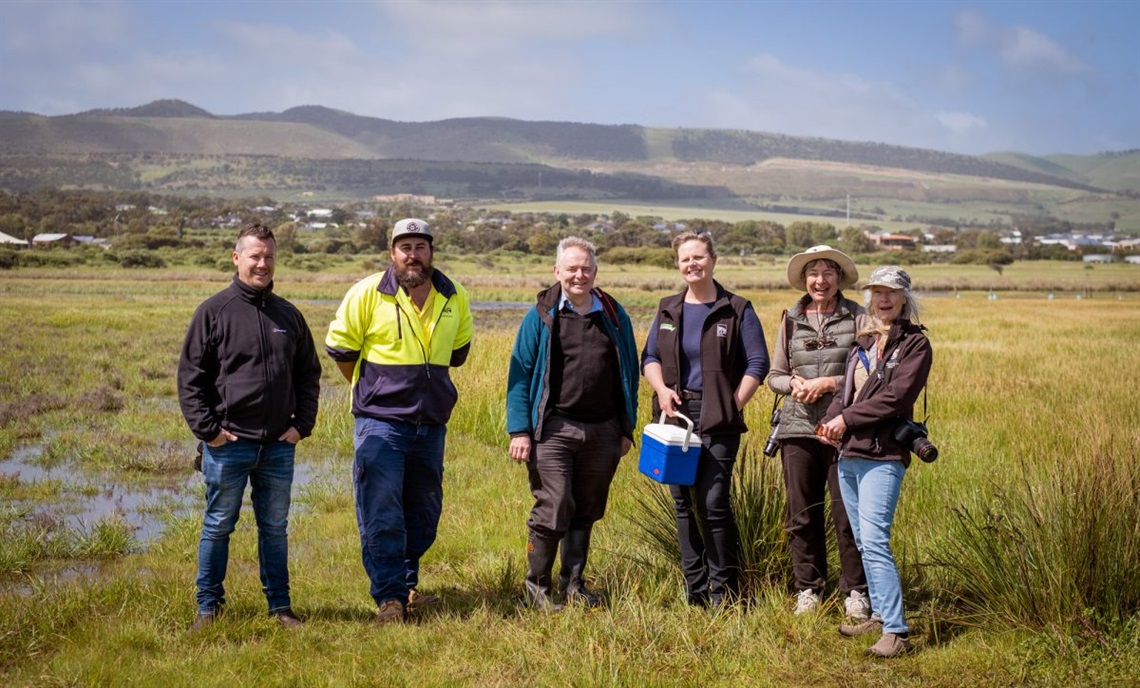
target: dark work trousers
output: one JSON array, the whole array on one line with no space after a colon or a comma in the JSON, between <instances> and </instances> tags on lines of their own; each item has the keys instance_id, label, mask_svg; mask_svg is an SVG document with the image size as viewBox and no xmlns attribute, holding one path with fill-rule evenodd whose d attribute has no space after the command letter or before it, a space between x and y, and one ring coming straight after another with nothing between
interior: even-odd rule
<instances>
[{"instance_id":1,"label":"dark work trousers","mask_svg":"<svg viewBox=\"0 0 1140 688\"><path fill-rule=\"evenodd\" d=\"M540 537L558 540L569 530L587 529L604 516L610 486L621 457L621 427L618 419L592 423L577 421L554 414L543 421L541 438L533 444L530 460L527 465L530 487L535 500L527 524L529 529Z\"/></svg>"},{"instance_id":2,"label":"dark work trousers","mask_svg":"<svg viewBox=\"0 0 1140 688\"><path fill-rule=\"evenodd\" d=\"M739 590L739 535L731 504L731 486L733 470L741 439L738 433L707 436L701 435L702 446L695 483L691 486L671 486L687 597L691 604L718 603L735 596ZM684 414L698 424L700 416L700 400L684 401Z\"/></svg>"},{"instance_id":3,"label":"dark work trousers","mask_svg":"<svg viewBox=\"0 0 1140 688\"><path fill-rule=\"evenodd\" d=\"M840 567L839 588L844 597L854 590L866 593L867 583L861 559L840 491L836 450L813 438L796 438L781 440L781 450L787 507L785 525L791 548L795 591L810 590L822 596L828 573L825 502L829 491L831 500L830 509L836 532Z\"/></svg>"}]
</instances>

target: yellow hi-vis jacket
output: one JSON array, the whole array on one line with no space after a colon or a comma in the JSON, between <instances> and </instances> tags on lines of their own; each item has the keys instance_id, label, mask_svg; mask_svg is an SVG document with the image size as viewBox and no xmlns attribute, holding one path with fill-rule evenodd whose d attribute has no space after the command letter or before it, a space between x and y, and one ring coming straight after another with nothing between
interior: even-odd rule
<instances>
[{"instance_id":1,"label":"yellow hi-vis jacket","mask_svg":"<svg viewBox=\"0 0 1140 688\"><path fill-rule=\"evenodd\" d=\"M325 342L327 353L337 362L357 361L353 377L352 412L358 416L441 426L447 422L457 399L457 392L450 378L449 367L463 365L468 355L473 329L469 298L464 288L437 270L432 273L433 292L424 309L431 308L432 335L428 338L413 303L396 281L393 267L358 281L346 294L329 329Z\"/></svg>"}]
</instances>

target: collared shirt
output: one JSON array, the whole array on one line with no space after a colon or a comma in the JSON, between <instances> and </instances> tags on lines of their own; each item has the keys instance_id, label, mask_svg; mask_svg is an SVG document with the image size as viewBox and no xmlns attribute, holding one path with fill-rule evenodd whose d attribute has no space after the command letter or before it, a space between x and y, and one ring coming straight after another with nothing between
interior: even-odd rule
<instances>
[{"instance_id":1,"label":"collared shirt","mask_svg":"<svg viewBox=\"0 0 1140 688\"><path fill-rule=\"evenodd\" d=\"M563 291L560 297L559 304L559 312L567 310L574 310L574 306ZM596 312L602 312L603 310L602 304L599 298L595 295L591 294L591 298L592 300L590 308L587 312L586 315Z\"/></svg>"}]
</instances>

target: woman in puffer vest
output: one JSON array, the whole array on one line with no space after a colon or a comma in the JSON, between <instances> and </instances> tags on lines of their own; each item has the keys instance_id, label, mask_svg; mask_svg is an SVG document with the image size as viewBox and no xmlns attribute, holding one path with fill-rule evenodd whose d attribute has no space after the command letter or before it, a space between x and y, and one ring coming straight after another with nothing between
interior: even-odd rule
<instances>
[{"instance_id":1,"label":"woman in puffer vest","mask_svg":"<svg viewBox=\"0 0 1140 688\"><path fill-rule=\"evenodd\" d=\"M786 528L792 556L796 614L811 613L821 606L828 576L825 505L828 497L837 540L840 571L838 582L846 618L857 623L869 619L870 607L863 565L842 500L838 477L838 457L834 447L819 442L814 431L843 381L844 365L858 328L867 326L867 313L861 305L844 297L840 290L855 285L858 279L857 267L847 255L824 244L794 255L787 265L787 280L793 288L806 292L784 316L774 354L768 385L777 395L785 395L776 436L780 446L786 497Z\"/></svg>"}]
</instances>

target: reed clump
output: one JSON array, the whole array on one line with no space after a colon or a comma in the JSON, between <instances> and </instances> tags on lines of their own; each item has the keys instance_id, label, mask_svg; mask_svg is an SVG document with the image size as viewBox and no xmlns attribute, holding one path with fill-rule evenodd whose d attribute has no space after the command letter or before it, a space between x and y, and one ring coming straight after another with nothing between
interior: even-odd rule
<instances>
[{"instance_id":1,"label":"reed clump","mask_svg":"<svg viewBox=\"0 0 1140 688\"><path fill-rule=\"evenodd\" d=\"M1022 463L1020 479L973 503L956 506L948 533L933 546L933 561L950 573L947 590L968 614L992 619L1007 625L1032 629L1051 628L1113 634L1128 630L1140 610L1140 452L1134 444L1104 446L1090 440L1083 452L1061 463L1042 467Z\"/></svg>"}]
</instances>

